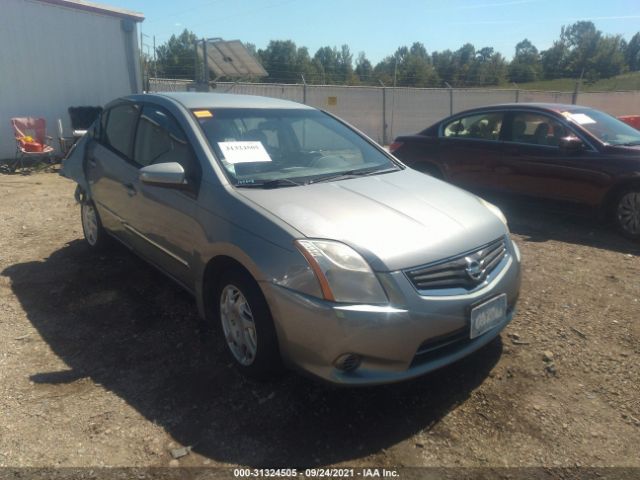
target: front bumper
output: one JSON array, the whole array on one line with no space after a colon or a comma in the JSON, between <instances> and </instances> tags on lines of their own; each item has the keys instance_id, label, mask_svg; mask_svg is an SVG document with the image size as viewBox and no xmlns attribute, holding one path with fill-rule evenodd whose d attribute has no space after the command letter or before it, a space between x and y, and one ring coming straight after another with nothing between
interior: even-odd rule
<instances>
[{"instance_id":1,"label":"front bumper","mask_svg":"<svg viewBox=\"0 0 640 480\"><path fill-rule=\"evenodd\" d=\"M332 383L350 385L371 385L401 381L419 376L459 360L493 340L513 317L520 286L520 263L517 247L513 246L504 266L490 283L470 294L432 297L420 295L402 272L378 273L379 277L390 299L390 305L383 306L338 304L307 296L266 281L261 285L271 309L279 340L281 353L285 362ZM507 316L503 322L476 338L469 339L469 314L471 307L503 293L507 295ZM352 371L343 371L334 366L335 359L346 353L358 354L361 358L360 367Z\"/></svg>"}]
</instances>

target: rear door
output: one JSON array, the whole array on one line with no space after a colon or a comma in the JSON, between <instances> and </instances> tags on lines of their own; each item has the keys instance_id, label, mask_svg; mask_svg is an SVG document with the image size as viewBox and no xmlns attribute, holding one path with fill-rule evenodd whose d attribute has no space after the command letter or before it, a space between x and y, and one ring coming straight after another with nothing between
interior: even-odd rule
<instances>
[{"instance_id":1,"label":"rear door","mask_svg":"<svg viewBox=\"0 0 640 480\"><path fill-rule=\"evenodd\" d=\"M439 142L440 162L443 167L445 178L451 182L464 188L494 188L493 171L502 154L503 144L501 138L505 112L499 111L486 111L458 117L445 123L441 126Z\"/></svg>"},{"instance_id":2,"label":"rear door","mask_svg":"<svg viewBox=\"0 0 640 480\"><path fill-rule=\"evenodd\" d=\"M86 173L92 198L97 208L104 226L128 244L130 239L124 228L124 219L131 206L131 198L134 193L133 186L138 174L138 169L132 161L133 140L140 110L140 106L131 102L124 102L110 108L102 113L98 130L92 140L87 144L86 153Z\"/></svg>"},{"instance_id":3,"label":"rear door","mask_svg":"<svg viewBox=\"0 0 640 480\"><path fill-rule=\"evenodd\" d=\"M603 190L610 181L610 177L599 165L601 161L599 152L586 143L583 150L571 152L560 148L560 139L567 136L580 136L571 126L559 118L541 112L515 111L509 115L505 132L505 148L500 165L496 168L495 177L505 191L543 198L564 200L594 205L599 202Z\"/></svg>"}]
</instances>

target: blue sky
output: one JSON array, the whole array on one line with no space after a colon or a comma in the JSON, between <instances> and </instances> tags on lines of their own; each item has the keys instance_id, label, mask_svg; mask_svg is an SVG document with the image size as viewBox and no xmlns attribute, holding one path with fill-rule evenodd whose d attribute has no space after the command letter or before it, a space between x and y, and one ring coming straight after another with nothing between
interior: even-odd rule
<instances>
[{"instance_id":1,"label":"blue sky","mask_svg":"<svg viewBox=\"0 0 640 480\"><path fill-rule=\"evenodd\" d=\"M140 27L145 35L156 36L156 44L164 43L172 34L187 28L200 37L220 37L226 40L237 39L255 44L257 48L265 48L271 39L291 39L299 46L307 46L312 56L319 47L348 44L355 57L362 50L374 64L385 56L393 54L397 47L419 41L431 52L435 50L456 49L468 42L479 48L491 46L510 59L513 55L516 43L527 37L540 51L548 48L559 35L561 26L580 20L592 20L597 28L608 34L620 34L628 40L640 29L640 0L456 0L452 1L410 0L381 1L367 0L189 0L171 1L149 0L97 0L100 2L141 12L147 17ZM150 45L153 41L145 36L144 43Z\"/></svg>"}]
</instances>

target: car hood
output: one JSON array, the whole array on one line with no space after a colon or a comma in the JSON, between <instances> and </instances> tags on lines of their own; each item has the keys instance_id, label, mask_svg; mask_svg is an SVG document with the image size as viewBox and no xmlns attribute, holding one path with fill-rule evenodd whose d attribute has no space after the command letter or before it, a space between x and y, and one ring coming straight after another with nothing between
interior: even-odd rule
<instances>
[{"instance_id":1,"label":"car hood","mask_svg":"<svg viewBox=\"0 0 640 480\"><path fill-rule=\"evenodd\" d=\"M506 227L499 218L484 206L478 197L446 183L410 169L397 172L280 189L237 189L241 195L269 211L307 237L338 240L351 246L364 256L375 271L392 271L427 263L468 251L496 239L507 233Z\"/></svg>"},{"instance_id":2,"label":"car hood","mask_svg":"<svg viewBox=\"0 0 640 480\"><path fill-rule=\"evenodd\" d=\"M614 145L607 146L607 151L611 153L615 153L629 156L635 159L640 159L640 145L628 145L624 146Z\"/></svg>"}]
</instances>

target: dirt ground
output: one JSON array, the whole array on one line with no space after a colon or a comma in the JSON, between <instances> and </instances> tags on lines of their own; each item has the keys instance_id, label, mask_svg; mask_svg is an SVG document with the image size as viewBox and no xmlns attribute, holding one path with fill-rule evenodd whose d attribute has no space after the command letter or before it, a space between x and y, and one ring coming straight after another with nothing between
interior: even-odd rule
<instances>
[{"instance_id":1,"label":"dirt ground","mask_svg":"<svg viewBox=\"0 0 640 480\"><path fill-rule=\"evenodd\" d=\"M291 373L272 383L258 383L242 378L232 367L221 342L203 340L193 298L123 247L103 256L94 256L83 243L78 208L73 199L74 184L52 173L28 175L0 175L0 466L226 466L495 466L640 466L640 246L623 239L587 215L575 214L547 205L503 199L497 201L508 216L515 240L522 249L524 274L517 316L498 339L466 360L409 383L366 389L335 389Z\"/></svg>"}]
</instances>

